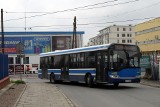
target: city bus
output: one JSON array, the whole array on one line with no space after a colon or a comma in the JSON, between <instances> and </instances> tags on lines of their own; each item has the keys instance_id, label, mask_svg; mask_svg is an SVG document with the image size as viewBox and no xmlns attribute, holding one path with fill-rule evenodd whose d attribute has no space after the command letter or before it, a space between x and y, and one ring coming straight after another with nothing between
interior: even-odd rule
<instances>
[{"instance_id":1,"label":"city bus","mask_svg":"<svg viewBox=\"0 0 160 107\"><path fill-rule=\"evenodd\" d=\"M93 46L78 48L49 52L40 54L40 68L38 72L39 77L42 78L47 78L51 80L49 81L54 83L67 81L74 82L82 82L86 83L89 87L93 87L97 84L112 84L116 87L118 87L119 83L139 83L140 81L141 74L140 69L140 59L141 55L140 50L138 46L129 44L124 44L112 43L110 44L106 44Z\"/></svg>"}]
</instances>

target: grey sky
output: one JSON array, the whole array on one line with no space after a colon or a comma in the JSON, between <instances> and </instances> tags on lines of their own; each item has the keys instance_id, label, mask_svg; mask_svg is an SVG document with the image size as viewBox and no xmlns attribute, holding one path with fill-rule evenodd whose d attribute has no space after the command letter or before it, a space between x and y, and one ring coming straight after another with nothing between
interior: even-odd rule
<instances>
[{"instance_id":1,"label":"grey sky","mask_svg":"<svg viewBox=\"0 0 160 107\"><path fill-rule=\"evenodd\" d=\"M159 17L159 14L160 0L0 0L0 8L4 10L4 31L24 31L25 26L27 27L26 31L72 31L73 29L72 24L73 26L73 19L75 15L77 18L77 30L85 32L84 37L84 45L86 45L89 39L89 38L93 37L97 35L99 30L103 29L103 28L114 24L121 25L135 24L149 20L155 17ZM39 15L46 14L47 12L47 15L40 16L36 16L34 15ZM68 10L69 9L75 9L75 11ZM27 16L26 20L24 19L25 15ZM134 20L136 19L144 19L142 20ZM31 18L27 18L31 16L34 16ZM61 12L65 10L67 10L67 11L63 12ZM49 11L52 14L48 14ZM78 8L81 7L83 8ZM119 22L122 21L124 22Z\"/></svg>"}]
</instances>

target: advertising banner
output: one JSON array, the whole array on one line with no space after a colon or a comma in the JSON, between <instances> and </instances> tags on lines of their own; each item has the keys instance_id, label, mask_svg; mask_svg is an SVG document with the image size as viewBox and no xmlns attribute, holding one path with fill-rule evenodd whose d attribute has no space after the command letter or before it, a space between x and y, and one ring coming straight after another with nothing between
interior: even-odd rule
<instances>
[{"instance_id":1,"label":"advertising banner","mask_svg":"<svg viewBox=\"0 0 160 107\"><path fill-rule=\"evenodd\" d=\"M71 47L71 37L67 36L69 37L65 36L60 36L62 37L56 36L58 37L52 37L52 51L59 50L70 49Z\"/></svg>"},{"instance_id":2,"label":"advertising banner","mask_svg":"<svg viewBox=\"0 0 160 107\"><path fill-rule=\"evenodd\" d=\"M34 54L38 53L37 54L45 52L49 52L51 49L51 38L48 36L39 36L35 37L33 36L31 37L5 37L4 40L4 46L5 44L4 48L5 46L4 52L8 54L16 54L16 45L21 41L24 45L24 53L27 54ZM0 48L1 46L1 37L0 39ZM1 52L1 47L0 50Z\"/></svg>"},{"instance_id":3,"label":"advertising banner","mask_svg":"<svg viewBox=\"0 0 160 107\"><path fill-rule=\"evenodd\" d=\"M149 55L145 55L141 57L143 58L140 59L140 67L145 68L150 68L151 66L150 60L150 56Z\"/></svg>"}]
</instances>

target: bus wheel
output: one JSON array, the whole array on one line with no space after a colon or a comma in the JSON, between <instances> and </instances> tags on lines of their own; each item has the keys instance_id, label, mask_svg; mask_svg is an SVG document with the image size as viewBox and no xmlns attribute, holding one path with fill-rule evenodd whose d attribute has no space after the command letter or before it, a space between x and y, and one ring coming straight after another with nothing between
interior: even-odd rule
<instances>
[{"instance_id":1,"label":"bus wheel","mask_svg":"<svg viewBox=\"0 0 160 107\"><path fill-rule=\"evenodd\" d=\"M54 73L51 73L50 76L50 83L55 83L55 77Z\"/></svg>"},{"instance_id":2,"label":"bus wheel","mask_svg":"<svg viewBox=\"0 0 160 107\"><path fill-rule=\"evenodd\" d=\"M88 81L86 81L88 86L91 88L92 88L94 84L93 83L93 79L91 75L89 74L86 79Z\"/></svg>"},{"instance_id":3,"label":"bus wheel","mask_svg":"<svg viewBox=\"0 0 160 107\"><path fill-rule=\"evenodd\" d=\"M116 89L119 85L119 83L114 83L115 84L113 84L115 88L116 86Z\"/></svg>"}]
</instances>

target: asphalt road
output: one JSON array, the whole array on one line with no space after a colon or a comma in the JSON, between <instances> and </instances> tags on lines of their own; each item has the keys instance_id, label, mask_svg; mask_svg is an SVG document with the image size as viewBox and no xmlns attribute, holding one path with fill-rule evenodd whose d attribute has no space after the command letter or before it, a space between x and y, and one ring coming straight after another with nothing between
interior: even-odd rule
<instances>
[{"instance_id":1,"label":"asphalt road","mask_svg":"<svg viewBox=\"0 0 160 107\"><path fill-rule=\"evenodd\" d=\"M63 92L76 106L77 107L160 107L160 88L157 88L143 85L139 84L119 84L121 85L117 88L115 88L111 86L99 86L95 88L90 88L86 86L83 84L78 84L64 83L62 84L56 84Z\"/></svg>"}]
</instances>

